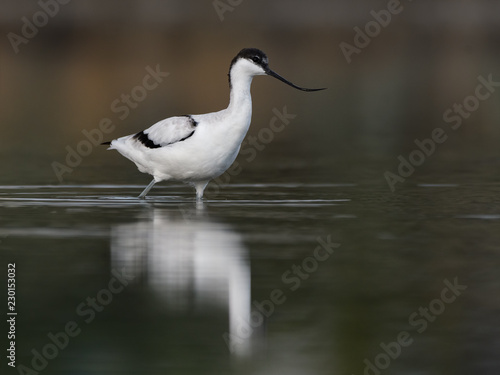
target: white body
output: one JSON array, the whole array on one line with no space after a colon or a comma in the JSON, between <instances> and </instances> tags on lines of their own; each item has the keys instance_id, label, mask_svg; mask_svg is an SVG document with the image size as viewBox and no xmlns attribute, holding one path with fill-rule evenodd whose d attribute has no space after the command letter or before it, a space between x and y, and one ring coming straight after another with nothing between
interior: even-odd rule
<instances>
[{"instance_id":1,"label":"white body","mask_svg":"<svg viewBox=\"0 0 500 375\"><path fill-rule=\"evenodd\" d=\"M266 74L262 68L244 59L240 59L232 67L230 72L231 82L230 102L228 108L217 112L199 115L173 117L160 121L144 131L148 138L156 144L165 146L154 148L149 148L130 135L112 141L109 149L115 149L124 156L134 162L141 172L151 174L156 182L170 180L175 180L191 183L196 187L198 197L201 198L204 189L210 180L224 173L231 165L237 157L241 144L250 126L252 111L252 103L250 89L253 76ZM190 134L194 129L194 133L189 138L179 141ZM194 128L191 119L198 123Z\"/></svg>"},{"instance_id":2,"label":"white body","mask_svg":"<svg viewBox=\"0 0 500 375\"><path fill-rule=\"evenodd\" d=\"M317 91L323 89L309 89L299 87L280 76L269 68L267 56L260 50L253 48L245 48L231 62L229 74L230 84L230 102L227 108L218 112L200 115L191 115L168 118L139 133L123 137L112 141L109 149L115 149L127 158L133 161L141 172L152 174L154 178L138 198L144 198L156 182L168 180L176 180L190 183L195 186L198 200L202 198L204 189L210 180L224 173L236 159L242 142L250 126L252 111L252 103L250 89L253 77L257 75L269 75L297 89L304 91Z\"/></svg>"}]
</instances>

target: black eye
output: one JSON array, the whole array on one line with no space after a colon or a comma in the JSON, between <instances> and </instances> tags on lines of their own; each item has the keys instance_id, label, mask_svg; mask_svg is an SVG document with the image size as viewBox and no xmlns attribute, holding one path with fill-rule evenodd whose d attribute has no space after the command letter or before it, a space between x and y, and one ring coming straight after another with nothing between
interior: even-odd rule
<instances>
[{"instance_id":1,"label":"black eye","mask_svg":"<svg viewBox=\"0 0 500 375\"><path fill-rule=\"evenodd\" d=\"M261 58L258 56L253 56L252 59L252 61L256 63L260 63L261 62Z\"/></svg>"}]
</instances>

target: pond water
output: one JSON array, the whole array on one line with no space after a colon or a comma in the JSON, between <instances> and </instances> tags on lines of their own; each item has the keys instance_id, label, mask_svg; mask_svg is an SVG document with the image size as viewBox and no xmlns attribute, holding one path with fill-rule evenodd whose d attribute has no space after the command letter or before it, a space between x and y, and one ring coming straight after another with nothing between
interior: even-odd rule
<instances>
[{"instance_id":1,"label":"pond water","mask_svg":"<svg viewBox=\"0 0 500 375\"><path fill-rule=\"evenodd\" d=\"M410 181L393 194L386 184L299 182L289 178L287 182L251 184L235 183L221 187L221 192L197 204L191 188L174 184L159 184L144 202L134 198L145 188L141 185L12 185L0 187L0 240L3 275L7 274L7 263L16 263L16 365L49 374L357 374L491 374L496 373L500 365L498 278L500 231L500 183L473 180L443 183L436 177L430 182Z\"/></svg>"},{"instance_id":2,"label":"pond water","mask_svg":"<svg viewBox=\"0 0 500 375\"><path fill-rule=\"evenodd\" d=\"M500 178L499 1L400 1L335 1L88 1L3 1L0 25L5 40L0 46L0 312L1 375L163 375L167 374L344 375L500 374ZM256 77L252 85L252 123L237 160L237 172L207 186L205 202L197 204L191 187L173 183L158 183L144 202L136 198L150 180L129 161L99 143L144 130L166 117L220 111L230 101L227 75L231 60L243 47L258 47L268 54L271 68L299 86L329 88L315 93L299 92L269 77ZM45 23L34 32L26 22Z\"/></svg>"}]
</instances>

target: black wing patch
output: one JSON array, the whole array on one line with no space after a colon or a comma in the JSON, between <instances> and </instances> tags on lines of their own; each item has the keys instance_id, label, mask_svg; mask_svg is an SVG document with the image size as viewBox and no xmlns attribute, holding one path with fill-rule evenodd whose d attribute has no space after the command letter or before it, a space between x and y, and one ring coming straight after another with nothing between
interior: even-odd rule
<instances>
[{"instance_id":1,"label":"black wing patch","mask_svg":"<svg viewBox=\"0 0 500 375\"><path fill-rule=\"evenodd\" d=\"M145 131L142 131L138 133L132 138L136 139L140 142L145 146L153 149L163 147L160 145L155 144L152 140L149 139L148 135L143 132Z\"/></svg>"},{"instance_id":2,"label":"black wing patch","mask_svg":"<svg viewBox=\"0 0 500 375\"><path fill-rule=\"evenodd\" d=\"M133 138L137 140L143 144L145 146L152 149L158 148L170 145L179 142L184 141L191 137L194 134L195 130L192 131L192 132L185 137L174 142L162 145L157 144L150 139L147 134L142 131L134 135ZM198 123L191 115L187 115L184 117L187 117L190 121L191 124L195 129L198 124Z\"/></svg>"},{"instance_id":3,"label":"black wing patch","mask_svg":"<svg viewBox=\"0 0 500 375\"><path fill-rule=\"evenodd\" d=\"M186 117L188 117L193 127L196 127L198 124L199 123L195 120L194 119L191 115L186 115ZM191 133L190 137L192 135Z\"/></svg>"},{"instance_id":4,"label":"black wing patch","mask_svg":"<svg viewBox=\"0 0 500 375\"><path fill-rule=\"evenodd\" d=\"M193 130L190 134L183 138L178 141L177 142L180 142L185 140L189 138L194 134L195 130ZM176 143L176 142L175 142L173 142L169 144Z\"/></svg>"}]
</instances>

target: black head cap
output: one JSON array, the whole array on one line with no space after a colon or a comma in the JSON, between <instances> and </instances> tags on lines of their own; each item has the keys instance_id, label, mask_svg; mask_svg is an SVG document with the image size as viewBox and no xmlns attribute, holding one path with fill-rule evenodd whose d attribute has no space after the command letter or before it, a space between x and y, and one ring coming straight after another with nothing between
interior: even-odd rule
<instances>
[{"instance_id":1,"label":"black head cap","mask_svg":"<svg viewBox=\"0 0 500 375\"><path fill-rule=\"evenodd\" d=\"M245 48L240 51L233 59L231 63L228 76L229 76L229 84L231 87L231 78L230 73L233 66L238 60L242 59L246 59L252 62L261 67L266 74L275 78L285 83L290 86L303 91L317 91L324 90L324 88L316 89L303 88L292 83L281 76L269 68L268 63L268 59L265 53L258 49L254 48Z\"/></svg>"},{"instance_id":2,"label":"black head cap","mask_svg":"<svg viewBox=\"0 0 500 375\"><path fill-rule=\"evenodd\" d=\"M235 62L242 58L247 59L252 61L266 70L268 66L268 59L266 54L262 51L256 48L244 48L235 56L231 62L230 71Z\"/></svg>"}]
</instances>

